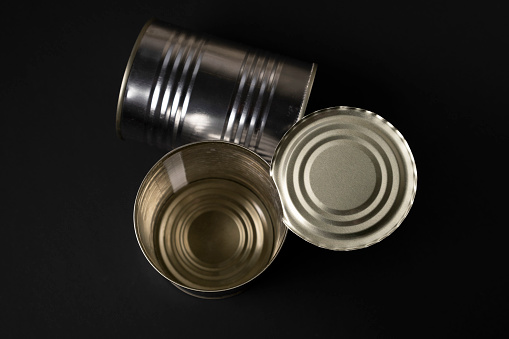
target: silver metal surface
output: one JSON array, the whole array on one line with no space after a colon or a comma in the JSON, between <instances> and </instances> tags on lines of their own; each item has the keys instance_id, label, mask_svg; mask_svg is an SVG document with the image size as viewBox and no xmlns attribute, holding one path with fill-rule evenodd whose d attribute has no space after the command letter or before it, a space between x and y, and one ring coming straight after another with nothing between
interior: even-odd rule
<instances>
[{"instance_id":1,"label":"silver metal surface","mask_svg":"<svg viewBox=\"0 0 509 339\"><path fill-rule=\"evenodd\" d=\"M269 165L255 153L241 146L220 141L209 141L186 145L172 151L159 160L147 174L140 187L136 198L133 215L136 235L144 255L156 270L184 292L204 298L219 298L236 294L250 281L259 275L275 259L286 237L287 229L282 221L283 213L277 189L269 173Z\"/></svg>"},{"instance_id":2,"label":"silver metal surface","mask_svg":"<svg viewBox=\"0 0 509 339\"><path fill-rule=\"evenodd\" d=\"M271 167L271 173L276 183L282 200L284 211L284 221L289 229L307 241L321 247L333 250L352 250L366 247L380 241L390 234L400 225L412 206L416 192L417 176L415 161L408 145L401 134L388 122L374 113L356 108L340 106L326 109L308 115L293 126L282 139L275 152Z\"/></svg>"},{"instance_id":3,"label":"silver metal surface","mask_svg":"<svg viewBox=\"0 0 509 339\"><path fill-rule=\"evenodd\" d=\"M135 44L125 72L119 97L116 124L119 137L142 141L169 150L184 144L206 140L223 140L242 145L256 152L269 162L278 143L287 130L304 114L316 70L316 65L295 60L202 35L198 35L164 23L151 21L143 28Z\"/></svg>"}]
</instances>

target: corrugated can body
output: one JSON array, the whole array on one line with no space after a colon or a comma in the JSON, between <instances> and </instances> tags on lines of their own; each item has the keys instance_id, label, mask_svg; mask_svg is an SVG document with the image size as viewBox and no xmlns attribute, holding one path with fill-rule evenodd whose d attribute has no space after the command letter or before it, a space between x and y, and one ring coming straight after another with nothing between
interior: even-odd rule
<instances>
[{"instance_id":1,"label":"corrugated can body","mask_svg":"<svg viewBox=\"0 0 509 339\"><path fill-rule=\"evenodd\" d=\"M287 58L260 50L245 47L204 35L198 35L155 20L145 25L134 47L125 73L119 98L117 114L117 132L121 138L137 140L168 150L192 142L207 140L222 140L242 145L256 152L266 160L270 160L279 141L286 131L303 116L316 70L316 65Z\"/></svg>"}]
</instances>

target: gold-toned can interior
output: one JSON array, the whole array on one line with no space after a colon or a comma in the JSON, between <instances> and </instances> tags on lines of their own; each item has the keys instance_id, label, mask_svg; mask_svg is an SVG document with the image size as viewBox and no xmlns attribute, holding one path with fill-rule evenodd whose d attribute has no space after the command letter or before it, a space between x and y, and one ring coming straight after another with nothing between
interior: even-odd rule
<instances>
[{"instance_id":1,"label":"gold-toned can interior","mask_svg":"<svg viewBox=\"0 0 509 339\"><path fill-rule=\"evenodd\" d=\"M187 145L170 152L154 165L141 184L134 206L134 222L137 239L145 256L156 270L178 287L191 294L214 297L215 293L233 292L260 274L274 260L284 241L287 229L283 223L282 208L278 192L269 173L269 165L255 153L241 146L219 141L206 141Z\"/></svg>"}]
</instances>

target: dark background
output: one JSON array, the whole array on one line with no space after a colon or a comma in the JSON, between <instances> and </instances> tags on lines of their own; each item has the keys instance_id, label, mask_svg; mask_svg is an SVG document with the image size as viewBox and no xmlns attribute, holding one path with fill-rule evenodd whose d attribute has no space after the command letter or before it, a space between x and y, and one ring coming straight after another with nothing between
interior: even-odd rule
<instances>
[{"instance_id":1,"label":"dark background","mask_svg":"<svg viewBox=\"0 0 509 339\"><path fill-rule=\"evenodd\" d=\"M47 333L55 337L247 337L483 337L507 335L508 297L507 260L503 259L507 242L507 143L509 32L507 16L501 4L434 2L343 1L276 2L278 1L165 1L55 2L4 2L2 12L1 83L1 224L2 228L1 331L9 337L30 337ZM134 41L145 22L154 17L191 29L319 64L307 112L331 106L346 105L368 109L386 118L405 136L415 156L418 172L418 186L415 204L401 227L388 238L370 248L349 252L334 252L314 247L291 233L276 260L243 294L223 300L201 300L182 293L159 275L147 262L137 244L132 223L132 208L138 187L147 171L165 153L140 143L119 140L115 133L115 113L122 76Z\"/></svg>"}]
</instances>

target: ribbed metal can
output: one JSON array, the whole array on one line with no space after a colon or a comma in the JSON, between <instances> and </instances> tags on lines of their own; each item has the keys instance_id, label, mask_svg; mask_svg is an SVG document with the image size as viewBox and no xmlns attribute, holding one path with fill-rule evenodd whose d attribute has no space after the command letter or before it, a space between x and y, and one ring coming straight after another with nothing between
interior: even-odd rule
<instances>
[{"instance_id":1,"label":"ribbed metal can","mask_svg":"<svg viewBox=\"0 0 509 339\"><path fill-rule=\"evenodd\" d=\"M279 141L287 130L304 115L316 71L316 64L304 62L201 34L197 34L162 22L151 20L143 28L135 44L127 65L118 101L116 126L119 138L142 141L165 150L169 150L188 143L207 140L221 140L238 144L256 152L269 162Z\"/></svg>"},{"instance_id":2,"label":"ribbed metal can","mask_svg":"<svg viewBox=\"0 0 509 339\"><path fill-rule=\"evenodd\" d=\"M137 240L145 257L156 270L178 288L191 295L204 298L223 298L239 293L271 264L281 249L287 233L283 220L283 211L277 188L270 175L268 163L255 153L239 145L221 141L203 141L182 146L169 152L152 167L141 184L134 205L133 218Z\"/></svg>"}]
</instances>

